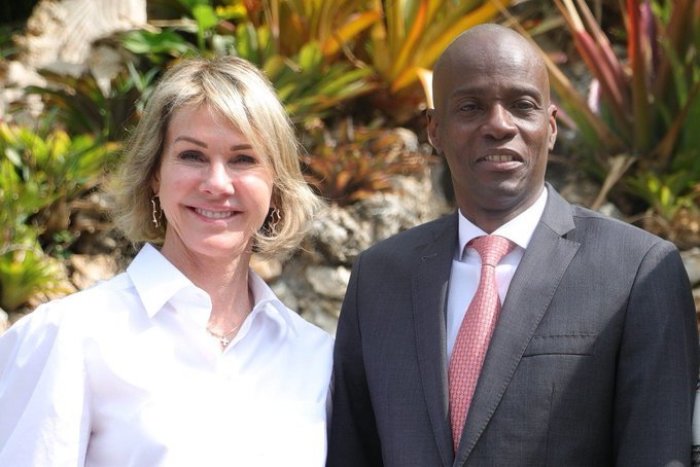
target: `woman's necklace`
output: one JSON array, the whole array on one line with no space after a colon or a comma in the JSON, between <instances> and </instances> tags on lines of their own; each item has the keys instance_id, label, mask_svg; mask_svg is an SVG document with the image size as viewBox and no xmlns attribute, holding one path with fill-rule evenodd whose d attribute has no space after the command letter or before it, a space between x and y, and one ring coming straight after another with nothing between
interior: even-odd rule
<instances>
[{"instance_id":1,"label":"woman's necklace","mask_svg":"<svg viewBox=\"0 0 700 467\"><path fill-rule=\"evenodd\" d=\"M232 340L232 337L230 337L241 325L245 319L244 319L227 332L223 334L219 334L213 331L208 327L206 329L209 334L218 340L222 348L223 349L227 347Z\"/></svg>"}]
</instances>

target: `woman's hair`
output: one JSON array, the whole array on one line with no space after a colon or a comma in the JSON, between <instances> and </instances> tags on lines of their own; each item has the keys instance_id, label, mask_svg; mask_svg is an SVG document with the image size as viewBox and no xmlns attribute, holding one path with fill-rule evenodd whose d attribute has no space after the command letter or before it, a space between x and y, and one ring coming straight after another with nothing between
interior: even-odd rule
<instances>
[{"instance_id":1,"label":"woman's hair","mask_svg":"<svg viewBox=\"0 0 700 467\"><path fill-rule=\"evenodd\" d=\"M256 152L265 156L270 162L273 173L273 186L271 206L279 211L279 215L270 215L254 238L254 250L265 256L282 258L293 251L304 236L313 216L322 205L303 178L299 162L300 147L289 119L270 83L257 68L243 59L228 56L212 59L189 59L178 62L164 74L146 104L143 115L128 141L121 166L113 181L113 192L115 196L114 222L132 242L149 241L159 243L163 241L167 220L163 218L157 228L152 221L152 200L154 196L151 183L160 165L167 127L173 112L186 106L205 104L231 122L249 141Z\"/></svg>"}]
</instances>

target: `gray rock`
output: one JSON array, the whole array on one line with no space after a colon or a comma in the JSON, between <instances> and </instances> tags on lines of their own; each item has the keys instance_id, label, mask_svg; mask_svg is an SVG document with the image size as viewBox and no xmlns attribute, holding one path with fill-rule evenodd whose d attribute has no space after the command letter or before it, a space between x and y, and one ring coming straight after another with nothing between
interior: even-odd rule
<instances>
[{"instance_id":1,"label":"gray rock","mask_svg":"<svg viewBox=\"0 0 700 467\"><path fill-rule=\"evenodd\" d=\"M322 296L334 299L343 299L350 277L350 270L342 266L333 267L323 266L309 266L306 271L306 278L311 285L314 291Z\"/></svg>"},{"instance_id":2,"label":"gray rock","mask_svg":"<svg viewBox=\"0 0 700 467\"><path fill-rule=\"evenodd\" d=\"M696 285L700 285L700 248L696 248L698 247L680 253L685 267L689 277L691 284Z\"/></svg>"}]
</instances>

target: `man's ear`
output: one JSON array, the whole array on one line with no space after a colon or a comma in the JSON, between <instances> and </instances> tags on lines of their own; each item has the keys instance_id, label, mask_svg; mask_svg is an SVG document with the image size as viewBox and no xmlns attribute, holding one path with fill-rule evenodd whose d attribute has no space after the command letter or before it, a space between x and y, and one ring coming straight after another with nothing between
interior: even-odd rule
<instances>
[{"instance_id":1,"label":"man's ear","mask_svg":"<svg viewBox=\"0 0 700 467\"><path fill-rule=\"evenodd\" d=\"M557 124L556 117L558 110L556 106L552 104L549 108L549 123L550 127L549 144L548 146L550 151L553 150L556 141L557 133Z\"/></svg>"},{"instance_id":2,"label":"man's ear","mask_svg":"<svg viewBox=\"0 0 700 467\"><path fill-rule=\"evenodd\" d=\"M438 120L436 115L436 111L433 107L426 110L427 128L427 134L429 142L435 149L439 154L441 151L440 146L440 142L438 132Z\"/></svg>"}]
</instances>

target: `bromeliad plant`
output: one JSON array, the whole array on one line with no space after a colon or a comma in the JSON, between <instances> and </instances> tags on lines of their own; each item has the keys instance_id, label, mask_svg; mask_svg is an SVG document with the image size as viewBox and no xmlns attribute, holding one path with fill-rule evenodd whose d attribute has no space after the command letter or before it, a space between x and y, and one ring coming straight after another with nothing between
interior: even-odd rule
<instances>
[{"instance_id":1,"label":"bromeliad plant","mask_svg":"<svg viewBox=\"0 0 700 467\"><path fill-rule=\"evenodd\" d=\"M416 148L411 148L402 135L402 130L389 130L381 127L355 126L351 118L347 118L335 126L334 130L330 131L319 121L315 126L307 128L305 145L309 148L309 154L302 159L308 182L326 199L340 205L348 205L363 200L374 193L392 190L391 178L395 175L424 175L430 163L434 162L429 155L420 153Z\"/></svg>"},{"instance_id":2,"label":"bromeliad plant","mask_svg":"<svg viewBox=\"0 0 700 467\"><path fill-rule=\"evenodd\" d=\"M373 8L381 12L382 20L373 23L365 46L356 54L371 65L377 74L378 91L372 97L372 104L397 122L402 123L414 118L421 109L431 105L431 70L436 60L449 43L464 30L484 22L493 20L505 10L512 0L399 0L391 1L373 0Z\"/></svg>"},{"instance_id":3,"label":"bromeliad plant","mask_svg":"<svg viewBox=\"0 0 700 467\"><path fill-rule=\"evenodd\" d=\"M374 0L374 8L382 13L384 21L373 23L369 45L368 44L373 66L388 85L391 92L396 93L417 82L420 69L430 69L441 53L454 38L466 29L491 20L511 3L511 0L402 0L390 1Z\"/></svg>"},{"instance_id":4,"label":"bromeliad plant","mask_svg":"<svg viewBox=\"0 0 700 467\"><path fill-rule=\"evenodd\" d=\"M583 0L554 0L573 36L575 46L594 79L594 88L600 90L586 98L579 93L558 67L549 61L552 83L563 107L576 123L585 141L594 149L602 188L592 207L599 207L618 184L635 196L644 200L663 225L670 225L681 211L696 209L697 189L700 178L700 134L697 130L700 120L700 0L653 1L649 0L625 0L620 2L626 32L626 54L617 54L610 38L602 29ZM662 228L660 233L672 236L672 232Z\"/></svg>"}]
</instances>

